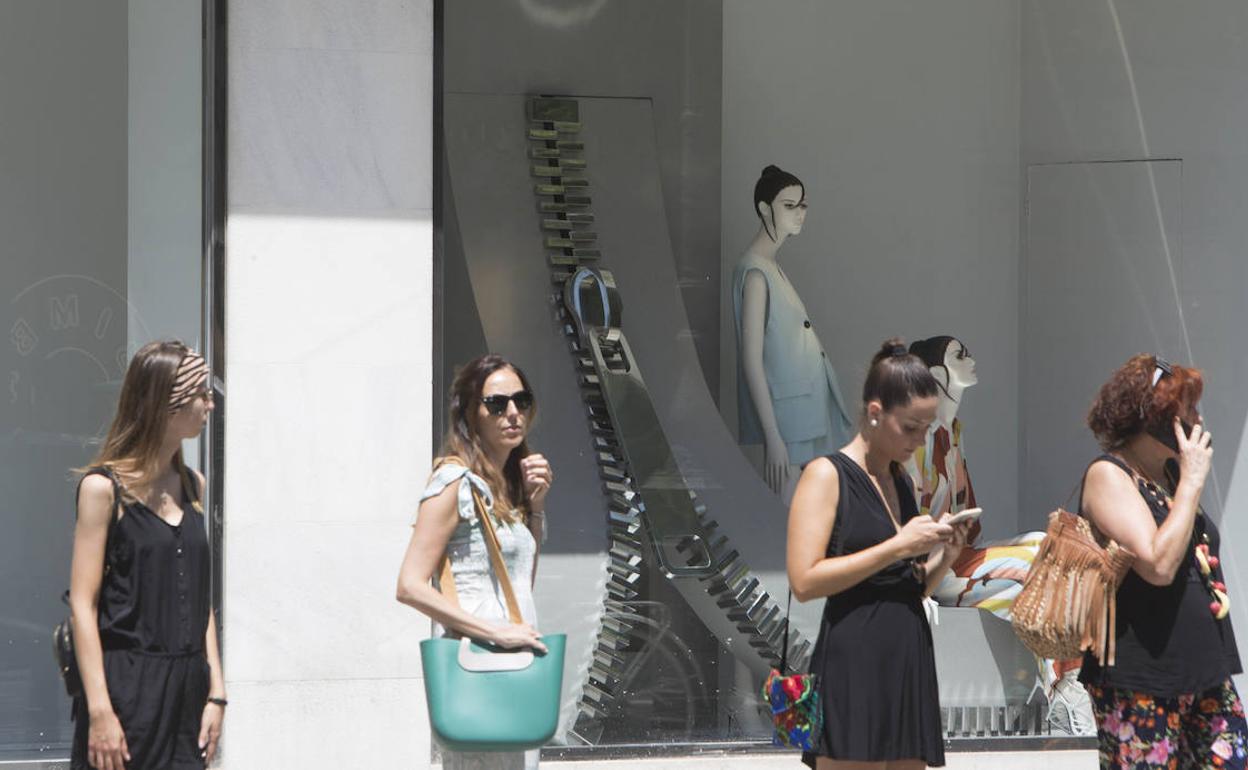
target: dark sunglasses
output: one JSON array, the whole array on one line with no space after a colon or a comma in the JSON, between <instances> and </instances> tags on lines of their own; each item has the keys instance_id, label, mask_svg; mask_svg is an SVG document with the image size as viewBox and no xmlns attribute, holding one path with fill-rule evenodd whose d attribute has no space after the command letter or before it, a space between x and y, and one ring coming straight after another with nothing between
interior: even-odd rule
<instances>
[{"instance_id":1,"label":"dark sunglasses","mask_svg":"<svg viewBox=\"0 0 1248 770\"><path fill-rule=\"evenodd\" d=\"M508 403L514 401L517 411L526 412L530 410L534 403L534 397L529 391L521 390L509 395L503 394L494 394L482 397L481 401L490 415L497 416L503 415L507 411Z\"/></svg>"}]
</instances>

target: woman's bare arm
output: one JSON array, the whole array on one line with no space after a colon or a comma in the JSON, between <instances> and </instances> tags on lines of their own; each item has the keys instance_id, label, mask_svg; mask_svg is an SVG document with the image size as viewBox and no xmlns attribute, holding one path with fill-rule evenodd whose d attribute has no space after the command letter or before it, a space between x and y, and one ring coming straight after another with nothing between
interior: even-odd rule
<instances>
[{"instance_id":1,"label":"woman's bare arm","mask_svg":"<svg viewBox=\"0 0 1248 770\"><path fill-rule=\"evenodd\" d=\"M1156 523L1132 476L1111 462L1101 461L1093 464L1088 472L1083 497L1084 510L1096 527L1106 536L1116 541L1137 556L1132 569L1149 584L1163 586L1172 583L1179 567L1186 559L1200 493L1194 494L1180 485L1169 514L1159 528Z\"/></svg>"},{"instance_id":2,"label":"woman's bare arm","mask_svg":"<svg viewBox=\"0 0 1248 770\"><path fill-rule=\"evenodd\" d=\"M445 627L465 636L484 640L506 648L529 647L545 651L534 630L526 624L496 624L476 617L451 602L431 585L431 581L459 521L457 507L459 485L467 481L462 478L450 484L439 494L422 502L400 570L396 594L397 600L420 611Z\"/></svg>"},{"instance_id":3,"label":"woman's bare arm","mask_svg":"<svg viewBox=\"0 0 1248 770\"><path fill-rule=\"evenodd\" d=\"M106 683L98 622L98 600L104 573L106 543L113 509L114 495L112 482L105 476L93 474L83 478L79 491L77 518L74 534L69 601L75 652L89 713L111 713L113 709Z\"/></svg>"}]
</instances>

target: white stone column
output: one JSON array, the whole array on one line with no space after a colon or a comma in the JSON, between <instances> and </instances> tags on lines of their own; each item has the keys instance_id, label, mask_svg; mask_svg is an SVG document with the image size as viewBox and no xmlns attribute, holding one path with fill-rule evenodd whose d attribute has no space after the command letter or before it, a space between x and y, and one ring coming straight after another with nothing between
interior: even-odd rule
<instances>
[{"instance_id":1,"label":"white stone column","mask_svg":"<svg viewBox=\"0 0 1248 770\"><path fill-rule=\"evenodd\" d=\"M430 458L432 351L432 4L430 0L231 0L228 10L228 180L226 352L228 363L225 503L224 634L229 698L222 764L229 769L428 767L429 740L417 643L428 634L428 621L394 600L397 572Z\"/></svg>"}]
</instances>

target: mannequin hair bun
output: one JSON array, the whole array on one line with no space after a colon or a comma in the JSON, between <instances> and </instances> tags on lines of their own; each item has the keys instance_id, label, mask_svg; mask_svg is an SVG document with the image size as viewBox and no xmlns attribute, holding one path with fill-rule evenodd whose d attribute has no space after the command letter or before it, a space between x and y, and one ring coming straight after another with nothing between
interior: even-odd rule
<instances>
[{"instance_id":1,"label":"mannequin hair bun","mask_svg":"<svg viewBox=\"0 0 1248 770\"><path fill-rule=\"evenodd\" d=\"M773 164L766 165L759 176L765 177L777 174L783 174L784 172L777 166Z\"/></svg>"}]
</instances>

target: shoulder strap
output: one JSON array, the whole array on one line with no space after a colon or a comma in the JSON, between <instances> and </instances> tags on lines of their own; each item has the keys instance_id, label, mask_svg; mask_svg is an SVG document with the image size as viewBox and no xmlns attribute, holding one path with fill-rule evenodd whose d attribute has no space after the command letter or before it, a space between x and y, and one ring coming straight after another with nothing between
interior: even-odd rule
<instances>
[{"instance_id":1,"label":"shoulder strap","mask_svg":"<svg viewBox=\"0 0 1248 770\"><path fill-rule=\"evenodd\" d=\"M481 521L488 552L496 574L497 579L503 591L510 619L513 624L523 623L523 618L520 612L513 588L502 557L500 544L490 515L486 512L484 504L477 489L473 486L471 490L477 517Z\"/></svg>"},{"instance_id":2,"label":"shoulder strap","mask_svg":"<svg viewBox=\"0 0 1248 770\"><path fill-rule=\"evenodd\" d=\"M491 518L478 491L465 476L461 483L469 484L474 503L474 508L477 518L481 525L483 536L492 566L504 595L510 622L517 624L524 622L501 552L501 547ZM458 598L449 558L444 554L440 568L439 587L442 594L455 605L459 606Z\"/></svg>"},{"instance_id":3,"label":"shoulder strap","mask_svg":"<svg viewBox=\"0 0 1248 770\"><path fill-rule=\"evenodd\" d=\"M179 462L179 468L181 484L184 497L189 500L196 511L202 514L203 512L198 486L191 474L185 463Z\"/></svg>"},{"instance_id":4,"label":"shoulder strap","mask_svg":"<svg viewBox=\"0 0 1248 770\"><path fill-rule=\"evenodd\" d=\"M118 520L118 512L121 505L122 497L120 486L115 474L106 466L98 466L90 469L84 474L83 479L90 475L101 475L109 479L113 488L113 500L110 512L110 517L106 535L103 572L106 576L110 568L108 560L112 537ZM69 590L65 590L61 600L68 605L69 602ZM75 517L77 514L77 494L76 492L75 509ZM77 491L80 492L81 480Z\"/></svg>"}]
</instances>

